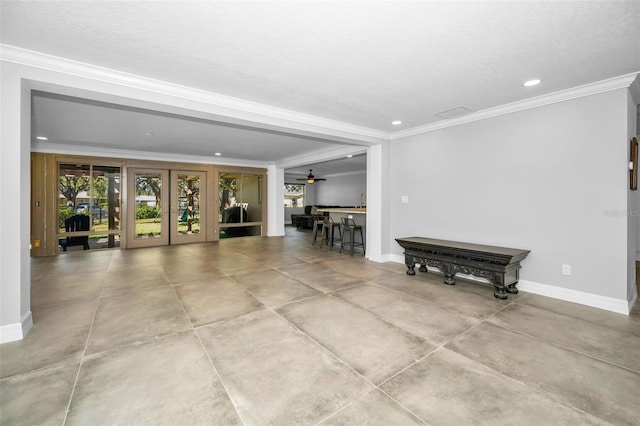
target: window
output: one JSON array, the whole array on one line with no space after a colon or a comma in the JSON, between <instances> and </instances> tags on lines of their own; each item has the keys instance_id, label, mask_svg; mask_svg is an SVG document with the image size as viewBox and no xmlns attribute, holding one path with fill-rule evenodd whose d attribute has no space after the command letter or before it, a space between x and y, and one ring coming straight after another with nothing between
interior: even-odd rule
<instances>
[{"instance_id":1,"label":"window","mask_svg":"<svg viewBox=\"0 0 640 426\"><path fill-rule=\"evenodd\" d=\"M88 164L59 164L58 181L58 233L62 238L66 232L84 232L86 237L88 233L88 245L92 248L110 248L119 246L120 220L120 167ZM78 224L72 225L73 220L66 220L78 215L89 216L85 224L79 223L83 229L78 228ZM66 251L67 247L62 245L62 250Z\"/></svg>"},{"instance_id":2,"label":"window","mask_svg":"<svg viewBox=\"0 0 640 426\"><path fill-rule=\"evenodd\" d=\"M262 234L263 211L262 206L262 192L263 176L258 174L219 172L218 178L219 184L219 205L218 222L226 226L221 226L219 232L219 238L239 237ZM243 227L242 223L253 223Z\"/></svg>"},{"instance_id":3,"label":"window","mask_svg":"<svg viewBox=\"0 0 640 426\"><path fill-rule=\"evenodd\" d=\"M285 184L284 206L292 208L301 208L305 206L304 199L304 184Z\"/></svg>"}]
</instances>

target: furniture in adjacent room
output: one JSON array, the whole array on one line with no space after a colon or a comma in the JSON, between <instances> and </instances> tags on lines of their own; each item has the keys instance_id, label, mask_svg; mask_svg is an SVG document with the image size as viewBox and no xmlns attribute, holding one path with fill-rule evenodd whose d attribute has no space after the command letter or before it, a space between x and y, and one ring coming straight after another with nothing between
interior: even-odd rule
<instances>
[{"instance_id":1,"label":"furniture in adjacent room","mask_svg":"<svg viewBox=\"0 0 640 426\"><path fill-rule=\"evenodd\" d=\"M508 293L515 294L519 292L516 286L519 280L520 262L526 258L530 251L518 249L418 237L396 238L399 245L404 249L405 261L407 268L406 275L416 275L414 270L416 263L420 264L419 272L427 272L427 265L437 268L444 273L444 284L455 285L454 277L457 272L483 278L489 281L495 288L494 296L499 299L507 299Z\"/></svg>"},{"instance_id":2,"label":"furniture in adjacent room","mask_svg":"<svg viewBox=\"0 0 640 426\"><path fill-rule=\"evenodd\" d=\"M346 237L342 219L349 219L354 224L360 227L360 230L354 229L354 234L356 230L361 236L360 240L361 244L356 241L354 245L354 251L358 251L362 250L363 254L365 253L366 229L366 219L367 207L319 207L317 211L326 215L330 215L335 222L341 224L340 240L334 240L334 244L340 244L341 249L343 247L351 249L349 240L346 239ZM351 236L350 230L346 231Z\"/></svg>"},{"instance_id":3,"label":"furniture in adjacent room","mask_svg":"<svg viewBox=\"0 0 640 426\"><path fill-rule=\"evenodd\" d=\"M348 217L341 218L342 226L342 239L340 249L341 254L343 247L348 247L350 251L350 255L353 256L355 247L362 247L364 255L366 253L365 248L365 243L363 231L361 225L357 225L353 219ZM355 241L356 232L359 232L360 238L360 242ZM346 237L349 234L349 239L347 242Z\"/></svg>"},{"instance_id":4,"label":"furniture in adjacent room","mask_svg":"<svg viewBox=\"0 0 640 426\"><path fill-rule=\"evenodd\" d=\"M297 228L312 229L314 225L314 216L313 211L315 206L309 205L304 207L304 214L292 214L291 217L292 225Z\"/></svg>"},{"instance_id":5,"label":"furniture in adjacent room","mask_svg":"<svg viewBox=\"0 0 640 426\"><path fill-rule=\"evenodd\" d=\"M245 205L236 205L228 208L223 211L222 218L222 223L234 223L247 222L247 207L246 203L242 203ZM247 235L247 231L246 227L222 227L220 231L224 231L226 235L233 237L243 236Z\"/></svg>"},{"instance_id":6,"label":"furniture in adjacent room","mask_svg":"<svg viewBox=\"0 0 640 426\"><path fill-rule=\"evenodd\" d=\"M320 215L314 214L313 216L312 214L313 220L313 228L312 232L313 236L312 241L312 245L315 245L319 231L321 234L321 239L324 238L325 230L324 232L325 224L325 217L324 215Z\"/></svg>"},{"instance_id":7,"label":"furniture in adjacent room","mask_svg":"<svg viewBox=\"0 0 640 426\"><path fill-rule=\"evenodd\" d=\"M322 205L307 205L304 209L304 214L291 214L291 224L297 228L313 229L313 215L321 215L328 216L331 212L342 213L347 212L356 214L361 213L366 213L366 207L359 208Z\"/></svg>"},{"instance_id":8,"label":"furniture in adjacent room","mask_svg":"<svg viewBox=\"0 0 640 426\"><path fill-rule=\"evenodd\" d=\"M68 233L73 232L90 231L90 216L80 214L78 215L74 215L66 219L64 223L66 232ZM72 246L77 246L82 245L84 250L89 250L89 236L70 236L59 240L59 243L65 253L67 251L67 247Z\"/></svg>"},{"instance_id":9,"label":"furniture in adjacent room","mask_svg":"<svg viewBox=\"0 0 640 426\"><path fill-rule=\"evenodd\" d=\"M321 249L324 241L327 241L330 252L336 242L342 242L341 222L335 222L331 216L324 216L324 221L322 229L322 237L320 245ZM335 238L336 228L339 235L337 239Z\"/></svg>"}]
</instances>

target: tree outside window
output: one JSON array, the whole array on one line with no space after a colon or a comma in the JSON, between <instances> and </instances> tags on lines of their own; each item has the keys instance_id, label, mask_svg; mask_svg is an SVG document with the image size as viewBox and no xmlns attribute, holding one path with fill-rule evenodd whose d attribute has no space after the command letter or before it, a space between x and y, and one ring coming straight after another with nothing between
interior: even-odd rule
<instances>
[{"instance_id":1,"label":"tree outside window","mask_svg":"<svg viewBox=\"0 0 640 426\"><path fill-rule=\"evenodd\" d=\"M305 206L304 199L304 184L285 184L284 206L287 208L301 208Z\"/></svg>"}]
</instances>

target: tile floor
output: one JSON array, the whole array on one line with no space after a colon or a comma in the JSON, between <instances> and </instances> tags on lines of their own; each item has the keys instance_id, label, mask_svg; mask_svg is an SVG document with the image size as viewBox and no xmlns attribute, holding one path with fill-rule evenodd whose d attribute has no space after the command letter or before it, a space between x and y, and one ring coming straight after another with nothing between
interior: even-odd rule
<instances>
[{"instance_id":1,"label":"tile floor","mask_svg":"<svg viewBox=\"0 0 640 426\"><path fill-rule=\"evenodd\" d=\"M379 264L311 246L309 233L288 228L286 238L243 238L212 243L146 249L81 252L32 260L32 305L34 327L25 340L0 346L0 424L5 425L173 425L177 424L254 425L349 425L353 424L412 425L516 424L521 425L640 424L640 315L624 316L521 292L505 301L494 300L491 287L461 280L453 287L442 285L441 276L431 273L407 277L404 264Z\"/></svg>"}]
</instances>

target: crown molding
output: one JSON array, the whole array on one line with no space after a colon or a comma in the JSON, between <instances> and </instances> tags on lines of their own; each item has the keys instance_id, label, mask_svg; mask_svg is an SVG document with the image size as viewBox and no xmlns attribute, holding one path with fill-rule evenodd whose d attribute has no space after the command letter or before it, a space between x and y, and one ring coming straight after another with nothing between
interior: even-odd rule
<instances>
[{"instance_id":1,"label":"crown molding","mask_svg":"<svg viewBox=\"0 0 640 426\"><path fill-rule=\"evenodd\" d=\"M452 119L439 121L435 123L415 127L400 131L394 132L390 135L390 139L394 140L455 126L530 109L587 96L622 88L630 88L640 73L640 71L636 72L564 90L503 105L478 111L467 115Z\"/></svg>"},{"instance_id":2,"label":"crown molding","mask_svg":"<svg viewBox=\"0 0 640 426\"><path fill-rule=\"evenodd\" d=\"M355 155L367 152L367 149L363 147L343 145L344 146L334 146L312 151L306 153L285 158L276 162L276 166L280 168L291 168L315 163L333 160L345 157L348 155Z\"/></svg>"},{"instance_id":3,"label":"crown molding","mask_svg":"<svg viewBox=\"0 0 640 426\"><path fill-rule=\"evenodd\" d=\"M636 106L640 105L640 76L638 76L631 84L629 88L633 102L637 105Z\"/></svg>"},{"instance_id":4,"label":"crown molding","mask_svg":"<svg viewBox=\"0 0 640 426\"><path fill-rule=\"evenodd\" d=\"M99 157L116 158L126 160L142 160L172 162L199 164L210 164L231 166L265 168L273 163L265 162L239 159L229 158L215 157L170 153L152 152L88 146L82 146L38 141L31 144L31 152L55 154L80 155Z\"/></svg>"},{"instance_id":5,"label":"crown molding","mask_svg":"<svg viewBox=\"0 0 640 426\"><path fill-rule=\"evenodd\" d=\"M335 177L340 177L356 175L366 174L368 170L359 170L355 171L343 172L338 173L328 174L323 174L323 177L327 178L328 177L332 178Z\"/></svg>"},{"instance_id":6,"label":"crown molding","mask_svg":"<svg viewBox=\"0 0 640 426\"><path fill-rule=\"evenodd\" d=\"M75 76L197 102L218 108L225 117L269 125L273 125L275 119L282 128L306 132L333 136L345 143L375 145L390 140L394 140L512 113L622 88L630 88L633 97L640 96L640 89L636 80L640 71L556 92L479 111L456 118L398 131L390 133L284 109L149 78L16 47L0 43L0 60L17 64ZM286 158L282 163L289 162Z\"/></svg>"},{"instance_id":7,"label":"crown molding","mask_svg":"<svg viewBox=\"0 0 640 426\"><path fill-rule=\"evenodd\" d=\"M333 135L344 140L369 144L377 144L389 139L389 133L333 120L232 97L124 72L42 53L0 43L0 59L7 62L75 76L179 98L214 106L223 110L222 115L262 123L273 124L274 119L281 122L283 127L317 133Z\"/></svg>"}]
</instances>

